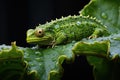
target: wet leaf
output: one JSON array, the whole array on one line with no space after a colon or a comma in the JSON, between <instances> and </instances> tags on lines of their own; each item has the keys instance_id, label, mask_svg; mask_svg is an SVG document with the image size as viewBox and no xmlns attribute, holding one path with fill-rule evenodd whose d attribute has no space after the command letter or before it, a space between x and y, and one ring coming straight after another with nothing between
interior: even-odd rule
<instances>
[{"instance_id":1,"label":"wet leaf","mask_svg":"<svg viewBox=\"0 0 120 80\"><path fill-rule=\"evenodd\" d=\"M109 31L113 33L118 33L120 29L120 4L119 0L91 0L89 4L84 7L80 12L80 14L85 16L89 15L93 17L95 17L99 20L105 25L107 26Z\"/></svg>"}]
</instances>

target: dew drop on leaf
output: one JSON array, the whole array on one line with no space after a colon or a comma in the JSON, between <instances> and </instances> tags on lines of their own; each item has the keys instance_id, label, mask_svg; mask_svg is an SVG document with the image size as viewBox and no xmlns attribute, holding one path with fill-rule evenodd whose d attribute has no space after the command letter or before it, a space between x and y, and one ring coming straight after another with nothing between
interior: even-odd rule
<instances>
[{"instance_id":1,"label":"dew drop on leaf","mask_svg":"<svg viewBox=\"0 0 120 80\"><path fill-rule=\"evenodd\" d=\"M40 63L37 65L41 66L43 64Z\"/></svg>"},{"instance_id":2,"label":"dew drop on leaf","mask_svg":"<svg viewBox=\"0 0 120 80\"><path fill-rule=\"evenodd\" d=\"M39 58L34 58L38 61L41 61L41 59Z\"/></svg>"},{"instance_id":3,"label":"dew drop on leaf","mask_svg":"<svg viewBox=\"0 0 120 80\"><path fill-rule=\"evenodd\" d=\"M34 66L34 64L32 63L29 65Z\"/></svg>"},{"instance_id":4,"label":"dew drop on leaf","mask_svg":"<svg viewBox=\"0 0 120 80\"><path fill-rule=\"evenodd\" d=\"M26 52L24 56L26 57L31 56L27 53Z\"/></svg>"},{"instance_id":5,"label":"dew drop on leaf","mask_svg":"<svg viewBox=\"0 0 120 80\"><path fill-rule=\"evenodd\" d=\"M42 55L41 52L37 51L36 50L35 54L41 56Z\"/></svg>"},{"instance_id":6,"label":"dew drop on leaf","mask_svg":"<svg viewBox=\"0 0 120 80\"><path fill-rule=\"evenodd\" d=\"M107 14L103 12L101 15L101 16L103 19L107 19L108 18Z\"/></svg>"}]
</instances>

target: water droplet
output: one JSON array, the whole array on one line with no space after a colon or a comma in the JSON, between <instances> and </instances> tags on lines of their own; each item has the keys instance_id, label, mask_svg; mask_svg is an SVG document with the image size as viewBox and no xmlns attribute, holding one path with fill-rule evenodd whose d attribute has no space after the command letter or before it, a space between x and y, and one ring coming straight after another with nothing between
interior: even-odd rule
<instances>
[{"instance_id":1,"label":"water droplet","mask_svg":"<svg viewBox=\"0 0 120 80\"><path fill-rule=\"evenodd\" d=\"M24 55L26 57L30 56L29 53L25 52Z\"/></svg>"},{"instance_id":2,"label":"water droplet","mask_svg":"<svg viewBox=\"0 0 120 80\"><path fill-rule=\"evenodd\" d=\"M38 49L38 45L37 45L33 47L31 48L33 49Z\"/></svg>"},{"instance_id":3,"label":"water droplet","mask_svg":"<svg viewBox=\"0 0 120 80\"><path fill-rule=\"evenodd\" d=\"M41 56L42 55L41 52L37 51L36 50L35 54Z\"/></svg>"},{"instance_id":4,"label":"water droplet","mask_svg":"<svg viewBox=\"0 0 120 80\"><path fill-rule=\"evenodd\" d=\"M36 55L40 53L41 52L36 51L35 53Z\"/></svg>"},{"instance_id":5,"label":"water droplet","mask_svg":"<svg viewBox=\"0 0 120 80\"><path fill-rule=\"evenodd\" d=\"M34 66L34 64L32 63L29 65Z\"/></svg>"},{"instance_id":6,"label":"water droplet","mask_svg":"<svg viewBox=\"0 0 120 80\"><path fill-rule=\"evenodd\" d=\"M42 60L38 57L39 58L35 58L35 60L40 61Z\"/></svg>"},{"instance_id":7,"label":"water droplet","mask_svg":"<svg viewBox=\"0 0 120 80\"><path fill-rule=\"evenodd\" d=\"M43 64L40 63L37 65L41 66Z\"/></svg>"},{"instance_id":8,"label":"water droplet","mask_svg":"<svg viewBox=\"0 0 120 80\"><path fill-rule=\"evenodd\" d=\"M53 26L56 28L54 29L57 29L61 26L58 25Z\"/></svg>"},{"instance_id":9,"label":"water droplet","mask_svg":"<svg viewBox=\"0 0 120 80\"><path fill-rule=\"evenodd\" d=\"M78 20L76 24L79 25L82 23L79 21Z\"/></svg>"},{"instance_id":10,"label":"water droplet","mask_svg":"<svg viewBox=\"0 0 120 80\"><path fill-rule=\"evenodd\" d=\"M101 16L102 18L107 19L108 17L106 13L102 13Z\"/></svg>"},{"instance_id":11,"label":"water droplet","mask_svg":"<svg viewBox=\"0 0 120 80\"><path fill-rule=\"evenodd\" d=\"M75 43L77 41L73 40L72 43Z\"/></svg>"}]
</instances>

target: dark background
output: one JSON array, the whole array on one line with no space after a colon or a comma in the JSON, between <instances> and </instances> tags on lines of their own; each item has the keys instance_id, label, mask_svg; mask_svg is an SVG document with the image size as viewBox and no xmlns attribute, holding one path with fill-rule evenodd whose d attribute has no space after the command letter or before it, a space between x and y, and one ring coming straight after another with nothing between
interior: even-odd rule
<instances>
[{"instance_id":1,"label":"dark background","mask_svg":"<svg viewBox=\"0 0 120 80\"><path fill-rule=\"evenodd\" d=\"M0 44L4 44L11 45L9 44L13 41L16 41L18 46L20 46L24 47L29 46L26 42L26 31L31 28L35 28L38 24L44 24L47 20L48 22L57 18L61 18L61 16L76 15L80 14L78 13L83 7L85 5L90 1L88 0L0 0ZM92 67L89 66L84 56L78 56L80 57L76 57L75 62L71 64L68 64L64 63L63 66L65 70L64 73L64 77L63 75L62 80L82 80L93 80L92 71Z\"/></svg>"},{"instance_id":2,"label":"dark background","mask_svg":"<svg viewBox=\"0 0 120 80\"><path fill-rule=\"evenodd\" d=\"M60 18L62 16L74 15L75 14L77 15L79 11L83 8L83 6L89 2L89 0L0 0L0 44L10 44L12 40L13 41L16 41L18 46L28 46L28 45L25 40L26 35L26 31L30 28L35 28L38 24L42 24L46 22L56 18Z\"/></svg>"}]
</instances>

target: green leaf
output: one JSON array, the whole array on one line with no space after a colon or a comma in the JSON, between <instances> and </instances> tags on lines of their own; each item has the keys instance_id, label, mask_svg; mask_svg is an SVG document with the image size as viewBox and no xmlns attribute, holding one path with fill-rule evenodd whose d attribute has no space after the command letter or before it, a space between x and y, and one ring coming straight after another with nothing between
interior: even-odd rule
<instances>
[{"instance_id":1,"label":"green leaf","mask_svg":"<svg viewBox=\"0 0 120 80\"><path fill-rule=\"evenodd\" d=\"M5 48L5 46L2 46L0 52L0 80L28 80L24 77L28 77L26 76L27 74L27 66L28 66L26 62L24 62L23 51L19 49L18 48L15 43L16 42L12 42L12 46L9 50L9 48Z\"/></svg>"},{"instance_id":2,"label":"green leaf","mask_svg":"<svg viewBox=\"0 0 120 80\"><path fill-rule=\"evenodd\" d=\"M89 15L93 17L95 17L99 20L105 25L107 26L109 31L113 33L119 32L120 30L120 1L118 0L91 0L89 4L84 7L80 12L80 14L85 16Z\"/></svg>"},{"instance_id":3,"label":"green leaf","mask_svg":"<svg viewBox=\"0 0 120 80\"><path fill-rule=\"evenodd\" d=\"M93 56L95 57L91 56L88 56L87 59L90 65L91 64L93 66L93 70L94 78L96 80L119 80L120 78L119 74L120 72L120 68L119 70L120 64L120 57L117 56L112 59L109 60L104 58L97 57Z\"/></svg>"},{"instance_id":4,"label":"green leaf","mask_svg":"<svg viewBox=\"0 0 120 80\"><path fill-rule=\"evenodd\" d=\"M90 40L83 39L82 41L75 43L70 43L65 45L61 45L53 48L49 48L43 49L35 47L31 48L25 48L19 47L19 50L14 43L12 46L12 48L10 47L5 46L1 47L0 45L1 52L0 50L0 73L1 77L0 78L4 76L5 80L7 79L10 80L10 79L15 80L14 76L15 77L18 72L19 74L20 75L16 77L20 79L21 80L60 80L61 77L63 72L62 63L65 61L69 63L74 61L74 55L84 55L86 56L89 63L89 64L93 66L93 72L95 79L96 80L116 80L120 79L119 75L120 71L120 44L120 34L116 34L106 37L102 37L94 39L88 39ZM88 15L95 17L108 27L109 32L114 33L118 33L120 30L120 5L119 0L91 0L91 2L83 8L81 12L80 10L81 15L87 16ZM3 72L11 70L11 72L3 73ZM8 75L3 75L6 74L10 74L10 76ZM19 69L19 71L15 70L18 69ZM8 48L3 48L6 47ZM13 70L13 74L12 72Z\"/></svg>"},{"instance_id":5,"label":"green leaf","mask_svg":"<svg viewBox=\"0 0 120 80\"><path fill-rule=\"evenodd\" d=\"M74 60L73 55L86 55L87 57L87 59L91 66L92 64L94 68L93 74L94 73L95 80L118 80L116 79L120 77L118 75L120 71L119 68L120 64L119 63L120 60L119 55L120 53L118 44L120 43L119 40L119 33L116 37L116 35L111 35L108 37L103 37L92 40L84 40L75 44L76 45L72 48L72 43L70 44L59 46L57 48L41 49L31 49L29 48L24 50L25 52L25 59L30 65L30 70L36 70L41 80L60 80L62 69L61 65L65 59L69 61L70 59L70 62L73 58ZM87 16L88 15L95 17L108 27L109 32L114 33L118 33L120 28L120 14L120 4L118 0L91 0L91 1L88 5L87 4L81 12L80 10L81 15ZM73 51L74 54L72 54L72 52ZM72 49L72 51L70 50Z\"/></svg>"},{"instance_id":6,"label":"green leaf","mask_svg":"<svg viewBox=\"0 0 120 80\"><path fill-rule=\"evenodd\" d=\"M110 55L109 54L110 42L109 41L95 42L92 44L93 43L84 42L80 41L82 42L77 42L73 48L74 49L72 49L75 54L80 55L86 55L99 56L100 58L100 56L105 58Z\"/></svg>"},{"instance_id":7,"label":"green leaf","mask_svg":"<svg viewBox=\"0 0 120 80\"><path fill-rule=\"evenodd\" d=\"M81 49L77 49L77 48L79 48L80 45L81 45L79 41L79 46L78 47L76 46L76 47L75 46L73 50L74 50L75 53L77 51L81 52L81 51L83 52L87 52L87 51L90 52L90 49L91 49L91 52L97 52L98 55L96 55L96 53L94 54L94 56L93 55L91 56L91 54L90 53L84 53L87 56L87 59L90 65L93 65L94 69L93 69L94 77L95 77L95 80L119 80L120 79L119 74L120 73L120 70L119 67L120 67L120 45L119 44L120 44L120 34L119 33L120 32L120 3L119 0L91 0L90 3L84 7L85 8L80 11L80 14L86 16L89 15L89 16L96 17L98 20L100 20L102 24L102 23L107 26L108 30L109 30L109 32L111 32L111 34L118 33L119 34L111 35L109 37L101 37L101 38L98 38L93 40L85 40L86 41L86 44L85 45L87 45L87 46L85 46L83 45L83 46L81 46L82 48ZM99 43L101 43L101 41L104 41L102 42L103 43L105 40L109 40L110 43L110 46L109 49L106 48L104 48L103 51L102 48L99 47L97 48L97 46L95 45L100 44L99 46L101 46L102 47L104 45ZM83 49L84 47L88 47L88 43L90 43L89 46L91 45L92 48L89 49L84 51L84 49ZM101 52L102 54L105 54L104 52L106 51L108 51L106 52L107 60L106 57L101 57ZM94 41L98 41L97 44L96 43L93 43ZM109 51L109 54L111 54L109 56L107 55ZM101 50L100 52L98 51L97 50ZM79 54L83 54L83 53L79 53ZM94 49L97 49L97 50L94 50ZM90 56L87 55L89 54ZM90 42L92 42L91 44ZM96 46L96 48L94 48ZM93 50L92 48L94 48ZM76 48L77 50L75 50ZM77 53L78 54L78 52ZM84 40L83 40L84 41ZM85 42L84 42L85 43ZM78 43L77 43L78 44ZM81 50L82 49L82 50ZM83 51L82 51L83 50Z\"/></svg>"},{"instance_id":8,"label":"green leaf","mask_svg":"<svg viewBox=\"0 0 120 80\"><path fill-rule=\"evenodd\" d=\"M93 66L93 72L95 80L116 80L120 79L119 75L120 71L119 66L120 68L120 45L117 44L120 44L120 40L117 38L120 38L120 34L116 34L106 37L102 37L94 39L92 39L88 40L84 39L81 41L76 43L73 48L72 51L73 49L74 54L81 55L86 55L87 59L89 63L89 64Z\"/></svg>"},{"instance_id":9,"label":"green leaf","mask_svg":"<svg viewBox=\"0 0 120 80\"><path fill-rule=\"evenodd\" d=\"M24 52L24 59L28 62L29 66L29 70L31 71L35 70L33 71L36 71L39 78L39 80L60 80L61 77L63 72L62 64L64 60L68 63L73 62L74 60L74 54L73 54L71 49L72 49L74 43L72 43L65 45L57 46L53 48L41 49L33 47L34 48L21 48Z\"/></svg>"}]
</instances>

